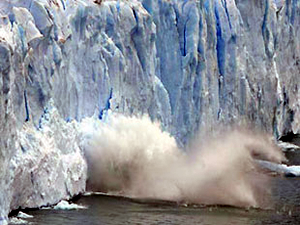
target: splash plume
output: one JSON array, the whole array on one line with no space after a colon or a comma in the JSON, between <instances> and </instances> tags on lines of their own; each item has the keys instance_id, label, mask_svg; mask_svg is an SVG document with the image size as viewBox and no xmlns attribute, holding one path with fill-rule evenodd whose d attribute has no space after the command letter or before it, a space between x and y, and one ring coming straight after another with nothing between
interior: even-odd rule
<instances>
[{"instance_id":1,"label":"splash plume","mask_svg":"<svg viewBox=\"0 0 300 225\"><path fill-rule=\"evenodd\" d=\"M112 192L136 198L148 198L192 203L229 205L243 207L264 207L266 203L266 196L270 195L267 176L257 170L256 158L278 162L284 159L280 151L272 145L270 138L262 135L255 135L249 132L238 130L233 130L225 135L219 136L203 141L196 139L186 152L177 147L175 139L166 132L162 131L158 123L152 123L148 117L126 117L122 115L110 115L107 123L99 122L94 126L95 130L87 136L83 144L89 167L89 173L88 188L93 191Z\"/></svg>"}]
</instances>

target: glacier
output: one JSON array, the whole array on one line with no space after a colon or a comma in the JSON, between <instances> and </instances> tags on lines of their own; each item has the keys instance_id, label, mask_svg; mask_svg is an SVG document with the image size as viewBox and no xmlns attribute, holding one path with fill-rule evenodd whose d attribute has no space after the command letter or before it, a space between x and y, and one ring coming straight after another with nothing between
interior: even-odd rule
<instances>
[{"instance_id":1,"label":"glacier","mask_svg":"<svg viewBox=\"0 0 300 225\"><path fill-rule=\"evenodd\" d=\"M108 109L126 115L148 115L154 121L159 121L163 129L173 135L179 144L185 147L196 135L212 132L220 126L250 124L279 138L290 133L299 134L300 108L298 85L300 66L300 19L300 2L293 0L267 0L257 1L235 0L135 0L127 1L103 0L100 5L91 0L0 0L0 85L1 89L0 102L0 166L0 223L7 220L7 215L12 209L51 205L85 191L87 167L80 141L79 122L88 117L98 117Z\"/></svg>"}]
</instances>

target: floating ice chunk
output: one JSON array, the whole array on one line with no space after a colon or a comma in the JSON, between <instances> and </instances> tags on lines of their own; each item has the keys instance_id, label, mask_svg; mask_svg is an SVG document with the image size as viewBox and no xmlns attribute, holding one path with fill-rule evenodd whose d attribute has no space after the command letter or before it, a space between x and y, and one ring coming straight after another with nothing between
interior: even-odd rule
<instances>
[{"instance_id":1,"label":"floating ice chunk","mask_svg":"<svg viewBox=\"0 0 300 225\"><path fill-rule=\"evenodd\" d=\"M78 205L73 203L69 203L66 201L63 200L57 204L54 208L56 210L72 210L83 209L87 209L87 207L85 206Z\"/></svg>"},{"instance_id":2,"label":"floating ice chunk","mask_svg":"<svg viewBox=\"0 0 300 225\"><path fill-rule=\"evenodd\" d=\"M262 167L271 171L276 172L282 174L284 174L286 176L300 176L300 166L288 166L284 164L278 164L267 161L261 160L257 160L257 161Z\"/></svg>"},{"instance_id":3,"label":"floating ice chunk","mask_svg":"<svg viewBox=\"0 0 300 225\"><path fill-rule=\"evenodd\" d=\"M300 176L300 166L289 166L283 165L282 166L286 168L284 169L288 172L284 175L289 176L298 176L296 177Z\"/></svg>"},{"instance_id":4,"label":"floating ice chunk","mask_svg":"<svg viewBox=\"0 0 300 225\"><path fill-rule=\"evenodd\" d=\"M17 216L17 218L21 218L25 219L29 218L33 218L33 216L31 215L29 215L20 211Z\"/></svg>"},{"instance_id":5,"label":"floating ice chunk","mask_svg":"<svg viewBox=\"0 0 300 225\"><path fill-rule=\"evenodd\" d=\"M280 141L276 144L284 151L290 151L299 150L300 148L300 147L291 143L286 142L282 142Z\"/></svg>"}]
</instances>

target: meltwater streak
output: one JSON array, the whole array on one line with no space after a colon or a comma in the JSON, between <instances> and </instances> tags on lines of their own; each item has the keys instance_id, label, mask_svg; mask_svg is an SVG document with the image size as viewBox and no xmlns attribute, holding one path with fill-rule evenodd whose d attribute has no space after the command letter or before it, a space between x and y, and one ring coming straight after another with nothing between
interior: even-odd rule
<instances>
[{"instance_id":1,"label":"meltwater streak","mask_svg":"<svg viewBox=\"0 0 300 225\"><path fill-rule=\"evenodd\" d=\"M267 198L270 194L267 176L258 171L255 158L279 162L284 158L281 152L273 145L268 137L261 135L256 135L240 130L233 130L224 135L203 141L195 140L188 151L181 150L177 147L175 139L167 133L162 131L158 123L152 123L148 117L137 118L111 114L106 122L99 122L93 125L94 131L89 133L84 139L83 144L89 168L88 190L96 191L109 192L137 198L146 198L175 201L184 203L215 204L243 207L267 207ZM88 124L89 120L82 123Z\"/></svg>"}]
</instances>

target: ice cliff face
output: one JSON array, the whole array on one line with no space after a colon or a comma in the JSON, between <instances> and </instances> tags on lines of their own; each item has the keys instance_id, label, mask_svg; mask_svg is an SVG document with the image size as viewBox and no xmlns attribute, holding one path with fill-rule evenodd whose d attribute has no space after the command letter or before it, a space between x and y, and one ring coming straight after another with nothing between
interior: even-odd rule
<instances>
[{"instance_id":1,"label":"ice cliff face","mask_svg":"<svg viewBox=\"0 0 300 225\"><path fill-rule=\"evenodd\" d=\"M298 89L300 62L300 46L299 27L300 3L295 0L278 1L268 0L256 1L236 0L163 0L123 1L105 0L99 5L90 0L1 0L0 5L0 71L1 75L0 116L1 129L0 150L0 213L3 220L10 210L19 207L35 207L45 204L53 204L61 198L67 198L85 190L86 166L79 146L75 122L68 123L73 120L79 121L85 117L96 116L101 119L106 108L128 115L135 114L149 114L152 119L161 121L163 127L174 135L184 145L197 131L208 132L220 124L251 122L278 137L289 132L299 133L299 94Z\"/></svg>"},{"instance_id":2,"label":"ice cliff face","mask_svg":"<svg viewBox=\"0 0 300 225\"><path fill-rule=\"evenodd\" d=\"M298 122L299 118L298 83L299 59L299 19L299 1L235 1L231 0L209 1L150 1L144 0L143 4L152 16L157 29L156 45L159 71L157 75L161 80L169 95L172 115L172 126L177 129L176 136L183 141L188 140L197 130L204 131L212 129L220 123L224 124L237 123L244 121L250 121L259 127L273 133L276 137L291 131L295 133L299 132Z\"/></svg>"}]
</instances>

